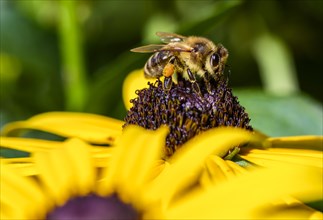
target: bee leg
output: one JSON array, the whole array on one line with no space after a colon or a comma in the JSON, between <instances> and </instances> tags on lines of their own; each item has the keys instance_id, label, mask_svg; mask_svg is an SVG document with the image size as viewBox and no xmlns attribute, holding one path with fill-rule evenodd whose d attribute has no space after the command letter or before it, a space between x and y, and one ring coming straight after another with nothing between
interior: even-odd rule
<instances>
[{"instance_id":1,"label":"bee leg","mask_svg":"<svg viewBox=\"0 0 323 220\"><path fill-rule=\"evenodd\" d=\"M200 88L197 82L196 83L196 79L192 72L191 73L190 69L187 69L187 73L190 81L192 84L192 89L201 96L202 96L202 94L200 90Z\"/></svg>"},{"instance_id":2,"label":"bee leg","mask_svg":"<svg viewBox=\"0 0 323 220\"><path fill-rule=\"evenodd\" d=\"M169 91L171 89L172 85L172 77L170 76L171 77L166 77L164 78L164 82L163 87L165 91Z\"/></svg>"},{"instance_id":3,"label":"bee leg","mask_svg":"<svg viewBox=\"0 0 323 220\"><path fill-rule=\"evenodd\" d=\"M209 94L211 93L211 89L210 78L210 74L207 72L206 71L203 77L206 87L207 90Z\"/></svg>"},{"instance_id":4,"label":"bee leg","mask_svg":"<svg viewBox=\"0 0 323 220\"><path fill-rule=\"evenodd\" d=\"M165 66L163 70L163 73L162 73L165 78L164 79L164 83L163 85L165 90L168 91L171 89L172 83L172 76L174 73L175 69L174 65L175 59L173 56Z\"/></svg>"}]
</instances>

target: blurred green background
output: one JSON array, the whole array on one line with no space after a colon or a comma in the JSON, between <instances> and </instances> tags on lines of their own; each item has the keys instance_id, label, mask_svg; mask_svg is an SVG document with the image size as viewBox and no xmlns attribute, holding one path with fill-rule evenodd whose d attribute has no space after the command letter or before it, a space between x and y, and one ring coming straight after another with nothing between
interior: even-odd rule
<instances>
[{"instance_id":1,"label":"blurred green background","mask_svg":"<svg viewBox=\"0 0 323 220\"><path fill-rule=\"evenodd\" d=\"M1 26L0 73L1 79L0 84L1 88L0 101L1 126L11 121L24 120L38 113L49 111L76 111L96 113L122 119L126 113L123 103L121 90L123 80L130 71L142 67L150 55L130 53L130 49L144 44L161 43L155 35L156 31L175 32L184 35L195 35L207 37L215 42L223 44L229 51L230 84L251 117L251 125L269 135L289 135L312 134L322 135L323 118L322 107L323 96L322 39L323 1L248 1L176 0L172 1L158 0L144 1L116 0L98 1L0 0Z\"/></svg>"}]
</instances>

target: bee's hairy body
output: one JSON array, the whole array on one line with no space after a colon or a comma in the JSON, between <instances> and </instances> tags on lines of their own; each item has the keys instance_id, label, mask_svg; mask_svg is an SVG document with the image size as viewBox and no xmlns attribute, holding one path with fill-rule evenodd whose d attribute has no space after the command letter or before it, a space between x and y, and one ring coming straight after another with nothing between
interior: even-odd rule
<instances>
[{"instance_id":1,"label":"bee's hairy body","mask_svg":"<svg viewBox=\"0 0 323 220\"><path fill-rule=\"evenodd\" d=\"M164 76L167 78L171 78L174 73L181 74L182 77L192 82L194 90L200 93L200 89L196 82L196 76L203 78L206 84L207 88L209 88L209 75L215 79L222 75L228 55L228 51L221 45L216 45L211 41L205 38L193 36L187 37L171 33L157 32L157 34L165 44L159 45L149 45L133 49L134 52L155 52L148 60L145 65L144 70L145 76L148 78L157 78ZM167 86L171 87L171 79L168 79Z\"/></svg>"}]
</instances>

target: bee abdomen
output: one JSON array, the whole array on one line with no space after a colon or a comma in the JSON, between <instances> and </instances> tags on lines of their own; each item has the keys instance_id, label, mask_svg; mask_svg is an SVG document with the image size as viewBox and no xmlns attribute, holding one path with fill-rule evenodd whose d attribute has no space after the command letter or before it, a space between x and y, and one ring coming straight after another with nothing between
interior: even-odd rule
<instances>
[{"instance_id":1,"label":"bee abdomen","mask_svg":"<svg viewBox=\"0 0 323 220\"><path fill-rule=\"evenodd\" d=\"M170 51L160 51L155 53L148 59L148 60L145 65L144 68L145 77L150 78L157 78L162 76L162 73L165 66L173 55Z\"/></svg>"}]
</instances>

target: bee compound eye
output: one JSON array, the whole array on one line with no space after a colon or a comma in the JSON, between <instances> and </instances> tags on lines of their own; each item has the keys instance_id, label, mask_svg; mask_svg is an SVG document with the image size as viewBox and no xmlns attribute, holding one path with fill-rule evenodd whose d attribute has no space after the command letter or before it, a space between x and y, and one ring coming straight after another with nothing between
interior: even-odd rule
<instances>
[{"instance_id":1,"label":"bee compound eye","mask_svg":"<svg viewBox=\"0 0 323 220\"><path fill-rule=\"evenodd\" d=\"M216 53L214 53L210 58L210 63L212 68L217 68L219 64L220 58L218 54Z\"/></svg>"}]
</instances>

